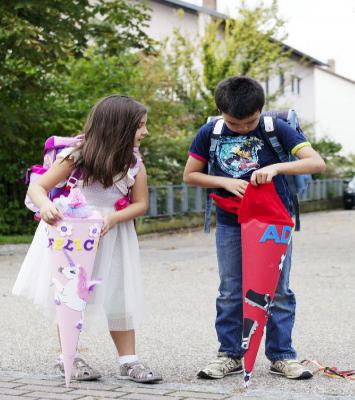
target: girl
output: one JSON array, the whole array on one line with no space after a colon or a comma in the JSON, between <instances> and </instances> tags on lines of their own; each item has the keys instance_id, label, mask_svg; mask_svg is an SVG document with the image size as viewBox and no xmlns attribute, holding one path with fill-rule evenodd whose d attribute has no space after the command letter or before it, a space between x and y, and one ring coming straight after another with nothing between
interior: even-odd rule
<instances>
[{"instance_id":1,"label":"girl","mask_svg":"<svg viewBox=\"0 0 355 400\"><path fill-rule=\"evenodd\" d=\"M129 97L113 95L100 100L90 113L84 128L84 138L78 147L63 150L51 168L40 178L29 186L28 193L32 201L39 209L42 218L13 288L13 294L28 296L35 304L45 307L48 313L54 315L53 292L50 286L51 278L48 266L50 254L49 250L42 248L45 241L45 223L56 224L63 216L60 210L48 199L47 194L53 187L69 177L74 168L79 168L81 175L78 185L89 204L104 216L104 221L92 279L102 279L102 284L97 286L90 300L95 306L88 305L86 313L94 309L103 309L107 317L109 330L119 355L120 377L143 383L160 381L161 377L139 362L135 349L135 330L141 318L143 307L138 243L133 220L146 212L148 205L148 195L146 171L138 150L141 141L147 133L147 110L143 105ZM74 380L92 380L100 378L99 374L94 370L77 354L74 364ZM115 204L118 199L125 200L129 194L130 202L125 208L115 212ZM56 368L64 376L63 361L61 355L56 363Z\"/></svg>"}]
</instances>

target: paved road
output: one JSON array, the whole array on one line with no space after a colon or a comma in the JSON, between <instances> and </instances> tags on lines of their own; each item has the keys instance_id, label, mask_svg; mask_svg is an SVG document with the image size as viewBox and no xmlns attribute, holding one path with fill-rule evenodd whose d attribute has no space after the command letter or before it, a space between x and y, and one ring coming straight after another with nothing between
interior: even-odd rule
<instances>
[{"instance_id":1,"label":"paved road","mask_svg":"<svg viewBox=\"0 0 355 400\"><path fill-rule=\"evenodd\" d=\"M198 231L186 233L144 238L141 242L147 309L146 319L138 333L138 350L142 359L164 374L165 385L190 389L223 393L240 397L295 399L355 398L355 383L318 376L310 381L291 381L268 374L268 363L261 348L250 388L246 395L242 388L242 377L228 377L221 381L203 381L196 379L195 372L213 357L217 349L216 337L213 326L215 309L214 300L217 290L218 280L213 232L209 237ZM302 232L294 235L294 261L291 285L296 293L298 301L298 312L294 333L294 343L301 358L317 359L325 365L336 366L343 369L355 368L355 211L334 211L307 214L302 217ZM27 246L17 246L12 250L4 246L0 251L0 287L1 309L0 350L0 370L9 372L13 379L18 379L18 370L33 377L53 372L50 368L58 350L54 326L50 326L40 313L23 299L11 296L10 291ZM89 361L105 375L105 382L111 383L117 371L114 348L105 329L103 321L102 334L94 335L84 332L81 339L81 350ZM214 396L208 398L227 398Z\"/></svg>"}]
</instances>

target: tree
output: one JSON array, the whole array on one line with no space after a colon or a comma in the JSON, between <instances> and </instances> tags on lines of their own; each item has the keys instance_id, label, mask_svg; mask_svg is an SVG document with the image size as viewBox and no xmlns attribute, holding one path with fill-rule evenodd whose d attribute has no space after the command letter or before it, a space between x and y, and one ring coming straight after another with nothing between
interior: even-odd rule
<instances>
[{"instance_id":1,"label":"tree","mask_svg":"<svg viewBox=\"0 0 355 400\"><path fill-rule=\"evenodd\" d=\"M219 20L210 24L203 39L202 46L203 79L206 90L205 95L211 114L217 113L213 98L214 90L219 81L227 77L237 75L247 75L264 82L275 73L279 73L281 66L289 57L289 52L285 51L282 41L287 37L283 32L284 21L277 14L277 4L274 0L270 6L266 6L261 2L254 8L247 8L246 1L242 1L236 19L229 18L225 21Z\"/></svg>"},{"instance_id":2,"label":"tree","mask_svg":"<svg viewBox=\"0 0 355 400\"><path fill-rule=\"evenodd\" d=\"M325 172L316 175L316 178L349 178L355 176L355 154L350 154L346 156L341 154L342 150L342 145L334 141L328 137L325 136L317 140L313 138L312 142L312 146L318 151L325 161L327 167Z\"/></svg>"},{"instance_id":3,"label":"tree","mask_svg":"<svg viewBox=\"0 0 355 400\"><path fill-rule=\"evenodd\" d=\"M46 134L43 122L47 120L48 111L46 99L55 93L55 88L51 86L50 74L68 73L67 64L69 60L83 57L90 43L97 42L102 54L118 54L128 48L134 48L152 51L153 41L142 31L149 17L148 10L142 3L131 3L120 0L114 2L102 0L92 2L88 0L42 0L16 0L9 2L1 1L0 6L0 124L4 150L0 154L0 161L9 167L6 172L8 179L13 181L17 177L21 162L11 149L29 147L25 154L30 156L34 155L30 149L36 148Z\"/></svg>"},{"instance_id":4,"label":"tree","mask_svg":"<svg viewBox=\"0 0 355 400\"><path fill-rule=\"evenodd\" d=\"M22 200L26 188L21 184L25 169L36 160L40 160L45 138L52 134L64 134L81 122L79 117L74 125L74 118L65 122L60 118L66 115L81 114L83 107L74 112L70 103L70 94L65 100L62 96L63 84L71 74L70 68L74 60L84 59L94 54L86 51L95 42L103 58L134 49L152 53L154 43L144 32L145 25L149 19L148 8L141 2L133 3L122 0L111 1L101 0L92 1L88 0L15 0L0 2L0 122L2 141L0 152L0 162L3 167L3 173L0 180L0 230L5 233L24 232L24 228L28 226ZM59 75L63 81L58 80Z\"/></svg>"}]
</instances>

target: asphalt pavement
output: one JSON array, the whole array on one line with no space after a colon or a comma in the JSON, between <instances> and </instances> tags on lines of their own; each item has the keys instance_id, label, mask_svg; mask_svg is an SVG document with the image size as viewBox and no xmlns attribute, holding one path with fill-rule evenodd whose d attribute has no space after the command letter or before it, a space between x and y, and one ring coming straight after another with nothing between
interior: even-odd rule
<instances>
[{"instance_id":1,"label":"asphalt pavement","mask_svg":"<svg viewBox=\"0 0 355 400\"><path fill-rule=\"evenodd\" d=\"M137 348L141 359L163 374L165 387L215 393L211 398L306 399L355 398L355 382L329 378L320 373L308 381L293 381L268 374L269 363L261 347L248 392L243 389L242 376L230 376L220 380L207 381L198 379L195 373L217 353L218 345L214 329L215 307L218 279L214 241L214 231L206 236L201 230L160 236L151 236L140 238L146 305L146 319L137 333ZM341 369L355 369L355 211L340 210L306 214L301 217L302 231L294 234L294 260L291 275L291 285L297 296L297 314L294 332L294 345L301 359L315 359L327 366L335 366ZM1 304L0 351L0 381L13 381L24 376L29 379L51 378L53 362L59 350L55 328L25 299L12 296L11 289L28 246L0 246L0 292ZM107 331L105 321L101 320L100 333L83 332L80 342L80 349L86 359L103 374L103 384L113 385L118 369L115 350ZM2 393L0 383L0 399L9 395ZM155 385L155 389L164 388L160 385Z\"/></svg>"}]
</instances>

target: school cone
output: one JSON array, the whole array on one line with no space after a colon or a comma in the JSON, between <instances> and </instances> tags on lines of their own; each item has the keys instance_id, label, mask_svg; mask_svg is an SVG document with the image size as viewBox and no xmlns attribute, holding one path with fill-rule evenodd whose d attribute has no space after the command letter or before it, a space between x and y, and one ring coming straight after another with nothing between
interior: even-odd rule
<instances>
[{"instance_id":1,"label":"school cone","mask_svg":"<svg viewBox=\"0 0 355 400\"><path fill-rule=\"evenodd\" d=\"M253 219L246 223L242 223L242 253L243 289L243 330L242 347L245 351L244 358L244 378L245 386L248 386L268 316L268 311L270 304L274 298L275 292L283 262L291 235L293 228L289 225L269 224Z\"/></svg>"},{"instance_id":2,"label":"school cone","mask_svg":"<svg viewBox=\"0 0 355 400\"><path fill-rule=\"evenodd\" d=\"M88 218L72 218L66 217L54 226L46 225L48 240L47 247L51 248L52 258L52 285L54 286L56 311L63 357L66 387L69 386L80 333L82 328L85 308L90 295L98 281L90 281L92 273L103 221L101 216L96 215Z\"/></svg>"},{"instance_id":3,"label":"school cone","mask_svg":"<svg viewBox=\"0 0 355 400\"><path fill-rule=\"evenodd\" d=\"M223 198L214 194L212 196L217 204L222 208L238 215L238 220L241 225L242 258L243 308L243 326L242 347L245 351L244 356L244 386L248 386L268 316L269 307L274 297L283 263L291 237L294 224L281 200L277 194L273 183L256 186L249 184L242 201L236 198Z\"/></svg>"}]
</instances>

